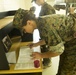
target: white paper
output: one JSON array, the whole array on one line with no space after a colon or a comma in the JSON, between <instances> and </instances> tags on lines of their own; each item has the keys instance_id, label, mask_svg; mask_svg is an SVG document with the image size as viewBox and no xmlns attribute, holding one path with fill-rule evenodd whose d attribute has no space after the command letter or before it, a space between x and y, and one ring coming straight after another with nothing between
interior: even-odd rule
<instances>
[{"instance_id":1,"label":"white paper","mask_svg":"<svg viewBox=\"0 0 76 75\"><path fill-rule=\"evenodd\" d=\"M33 49L28 48L30 47L23 46L22 48L21 46L19 53L18 62L16 63L27 63L31 61L32 63L33 61L31 55L32 55Z\"/></svg>"},{"instance_id":2,"label":"white paper","mask_svg":"<svg viewBox=\"0 0 76 75\"><path fill-rule=\"evenodd\" d=\"M34 68L34 63L17 63L15 67L15 70L19 70L26 69L34 69L35 67Z\"/></svg>"},{"instance_id":3,"label":"white paper","mask_svg":"<svg viewBox=\"0 0 76 75\"><path fill-rule=\"evenodd\" d=\"M9 64L12 63L16 63L16 53L17 52L14 51L6 53L6 56Z\"/></svg>"},{"instance_id":4,"label":"white paper","mask_svg":"<svg viewBox=\"0 0 76 75\"><path fill-rule=\"evenodd\" d=\"M31 56L31 55L33 51L33 49L28 48L30 47L24 46L20 48L18 60L16 66L15 65L15 70L24 69L31 69L35 68L34 65L33 61L34 61Z\"/></svg>"}]
</instances>

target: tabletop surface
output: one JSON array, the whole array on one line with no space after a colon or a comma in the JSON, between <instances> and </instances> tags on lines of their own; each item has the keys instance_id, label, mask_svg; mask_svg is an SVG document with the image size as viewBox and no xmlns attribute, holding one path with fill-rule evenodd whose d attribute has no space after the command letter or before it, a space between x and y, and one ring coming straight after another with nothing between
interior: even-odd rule
<instances>
[{"instance_id":1,"label":"tabletop surface","mask_svg":"<svg viewBox=\"0 0 76 75\"><path fill-rule=\"evenodd\" d=\"M40 60L40 67L39 68L31 69L18 70L14 70L16 64L12 64L10 65L10 69L8 70L2 70L1 69L0 74L8 74L21 73L29 73L42 72L42 60ZM16 51L16 57L18 60L18 53L21 46L25 46L31 42L20 42L18 43L14 43L11 47L9 51Z\"/></svg>"}]
</instances>

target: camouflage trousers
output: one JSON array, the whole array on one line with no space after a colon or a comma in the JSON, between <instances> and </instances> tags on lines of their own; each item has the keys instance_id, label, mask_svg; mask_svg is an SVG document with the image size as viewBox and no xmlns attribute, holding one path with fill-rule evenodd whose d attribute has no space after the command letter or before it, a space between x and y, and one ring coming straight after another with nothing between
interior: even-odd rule
<instances>
[{"instance_id":1,"label":"camouflage trousers","mask_svg":"<svg viewBox=\"0 0 76 75\"><path fill-rule=\"evenodd\" d=\"M57 75L76 75L76 39L75 39L73 40L72 40L66 43L65 46L65 52L64 50L63 54L60 55L60 58L58 71Z\"/></svg>"}]
</instances>

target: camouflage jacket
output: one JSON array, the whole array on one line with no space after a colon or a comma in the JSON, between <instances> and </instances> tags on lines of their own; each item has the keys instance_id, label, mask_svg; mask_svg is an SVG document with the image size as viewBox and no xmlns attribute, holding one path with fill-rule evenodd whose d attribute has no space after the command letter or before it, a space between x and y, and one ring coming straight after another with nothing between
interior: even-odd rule
<instances>
[{"instance_id":1,"label":"camouflage jacket","mask_svg":"<svg viewBox=\"0 0 76 75\"><path fill-rule=\"evenodd\" d=\"M73 21L75 21L73 17L71 16L62 15L52 14L54 15L50 15L39 17L38 20L38 27L40 34L41 38L45 40L47 45L49 46L53 46L57 45L63 41L64 42L68 41L73 38L74 31L73 28L75 26L75 22Z\"/></svg>"},{"instance_id":2,"label":"camouflage jacket","mask_svg":"<svg viewBox=\"0 0 76 75\"><path fill-rule=\"evenodd\" d=\"M64 46L65 46L65 48L64 52L60 55L60 59L59 64L58 71L57 75L76 75L76 38L75 38L71 40L66 42ZM75 26L76 27L75 25L74 29L75 27L75 31L76 30ZM73 14L73 16L74 16L74 15ZM76 22L75 21L75 23L76 23Z\"/></svg>"},{"instance_id":3,"label":"camouflage jacket","mask_svg":"<svg viewBox=\"0 0 76 75\"><path fill-rule=\"evenodd\" d=\"M45 2L42 6L41 9L39 16L42 16L51 14L55 14L55 9L50 5Z\"/></svg>"}]
</instances>

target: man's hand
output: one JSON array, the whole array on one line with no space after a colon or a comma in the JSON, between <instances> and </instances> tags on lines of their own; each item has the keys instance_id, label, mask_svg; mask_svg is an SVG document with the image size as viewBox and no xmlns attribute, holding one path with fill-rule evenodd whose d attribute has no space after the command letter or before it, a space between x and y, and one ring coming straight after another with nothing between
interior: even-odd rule
<instances>
[{"instance_id":1,"label":"man's hand","mask_svg":"<svg viewBox=\"0 0 76 75\"><path fill-rule=\"evenodd\" d=\"M75 11L76 7L72 7L69 9L71 14L74 14L74 9Z\"/></svg>"},{"instance_id":2,"label":"man's hand","mask_svg":"<svg viewBox=\"0 0 76 75\"><path fill-rule=\"evenodd\" d=\"M32 56L33 59L41 59L42 58L42 54L38 52L33 52L31 56Z\"/></svg>"}]
</instances>

